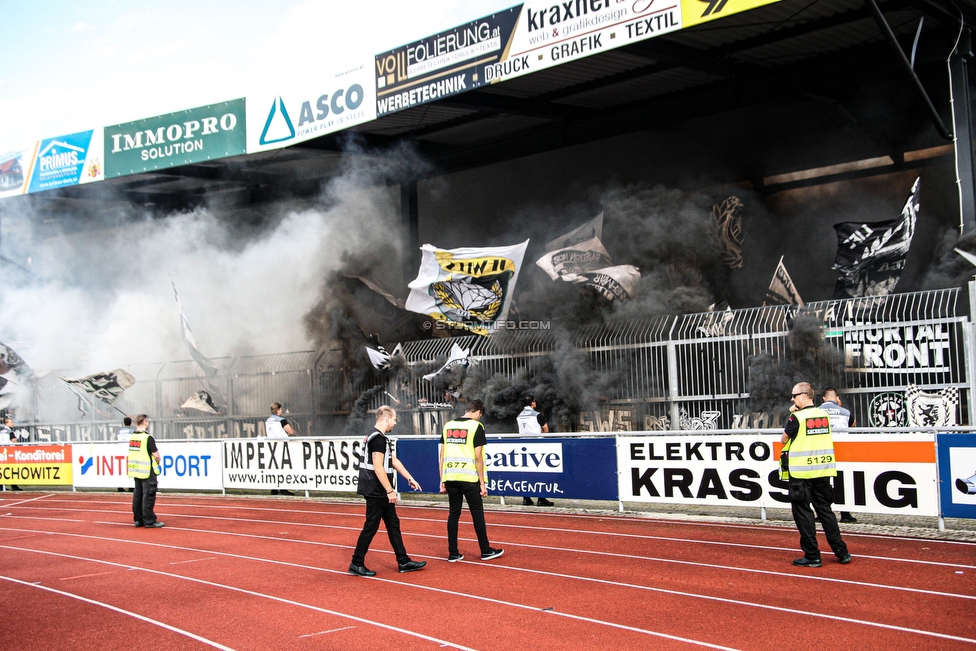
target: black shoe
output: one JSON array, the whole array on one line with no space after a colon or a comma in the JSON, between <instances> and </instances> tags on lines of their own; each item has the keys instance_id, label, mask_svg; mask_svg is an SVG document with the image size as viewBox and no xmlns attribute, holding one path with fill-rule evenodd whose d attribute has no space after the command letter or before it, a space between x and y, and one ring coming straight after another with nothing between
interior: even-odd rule
<instances>
[{"instance_id":1,"label":"black shoe","mask_svg":"<svg viewBox=\"0 0 976 651\"><path fill-rule=\"evenodd\" d=\"M159 521L155 521L155 522L149 524L143 525L147 528L161 528L165 526L163 522Z\"/></svg>"},{"instance_id":2,"label":"black shoe","mask_svg":"<svg viewBox=\"0 0 976 651\"><path fill-rule=\"evenodd\" d=\"M458 561L463 560L464 557L463 554L457 553L459 554L453 554L449 555L448 559L448 562L453 563Z\"/></svg>"},{"instance_id":3,"label":"black shoe","mask_svg":"<svg viewBox=\"0 0 976 651\"><path fill-rule=\"evenodd\" d=\"M278 495L279 493L280 492L276 489L272 489L270 492L271 495Z\"/></svg>"},{"instance_id":4,"label":"black shoe","mask_svg":"<svg viewBox=\"0 0 976 651\"><path fill-rule=\"evenodd\" d=\"M497 549L489 548L489 552L481 554L481 560L490 560L499 557L503 555L504 551L503 549Z\"/></svg>"},{"instance_id":5,"label":"black shoe","mask_svg":"<svg viewBox=\"0 0 976 651\"><path fill-rule=\"evenodd\" d=\"M849 514L842 514L840 521L842 523L857 523L857 519Z\"/></svg>"},{"instance_id":6,"label":"black shoe","mask_svg":"<svg viewBox=\"0 0 976 651\"><path fill-rule=\"evenodd\" d=\"M838 556L838 561L842 564L847 564L851 562L852 558L852 557L849 553L844 556Z\"/></svg>"},{"instance_id":7,"label":"black shoe","mask_svg":"<svg viewBox=\"0 0 976 651\"><path fill-rule=\"evenodd\" d=\"M426 566L426 561L415 561L411 560L404 563L398 564L398 571L401 573L416 571L421 569Z\"/></svg>"},{"instance_id":8,"label":"black shoe","mask_svg":"<svg viewBox=\"0 0 976 651\"><path fill-rule=\"evenodd\" d=\"M280 495L285 495L294 496L295 494L293 491L281 489L279 492Z\"/></svg>"},{"instance_id":9,"label":"black shoe","mask_svg":"<svg viewBox=\"0 0 976 651\"><path fill-rule=\"evenodd\" d=\"M140 528L138 527L143 527L145 526L143 522L141 521L136 521L134 524L135 527Z\"/></svg>"},{"instance_id":10,"label":"black shoe","mask_svg":"<svg viewBox=\"0 0 976 651\"><path fill-rule=\"evenodd\" d=\"M14 491L22 491L22 489L17 485L12 485L11 488Z\"/></svg>"},{"instance_id":11,"label":"black shoe","mask_svg":"<svg viewBox=\"0 0 976 651\"><path fill-rule=\"evenodd\" d=\"M545 498L540 497L537 501L537 505L540 506L555 506L553 502Z\"/></svg>"},{"instance_id":12,"label":"black shoe","mask_svg":"<svg viewBox=\"0 0 976 651\"><path fill-rule=\"evenodd\" d=\"M523 502L521 503L525 506L530 506L534 505L533 501L528 497L523 497Z\"/></svg>"},{"instance_id":13,"label":"black shoe","mask_svg":"<svg viewBox=\"0 0 976 651\"><path fill-rule=\"evenodd\" d=\"M792 563L795 566L802 567L806 567L817 568L822 567L822 559L809 559L804 557L793 560Z\"/></svg>"},{"instance_id":14,"label":"black shoe","mask_svg":"<svg viewBox=\"0 0 976 651\"><path fill-rule=\"evenodd\" d=\"M125 492L125 488L119 487L117 488L117 492Z\"/></svg>"},{"instance_id":15,"label":"black shoe","mask_svg":"<svg viewBox=\"0 0 976 651\"><path fill-rule=\"evenodd\" d=\"M350 564L349 568L349 572L356 575L360 576L369 577L375 576L376 572L368 569L364 565L358 566L354 564Z\"/></svg>"}]
</instances>

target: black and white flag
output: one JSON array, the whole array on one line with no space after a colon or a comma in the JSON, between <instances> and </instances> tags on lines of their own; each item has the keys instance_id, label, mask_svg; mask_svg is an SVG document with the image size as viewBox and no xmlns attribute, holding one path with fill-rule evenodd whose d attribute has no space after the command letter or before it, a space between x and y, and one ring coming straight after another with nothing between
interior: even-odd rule
<instances>
[{"instance_id":1,"label":"black and white flag","mask_svg":"<svg viewBox=\"0 0 976 651\"><path fill-rule=\"evenodd\" d=\"M117 369L107 372L102 372L79 378L59 378L72 387L76 387L110 405L128 388L135 384L135 378L123 369Z\"/></svg>"},{"instance_id":2,"label":"black and white flag","mask_svg":"<svg viewBox=\"0 0 976 651\"><path fill-rule=\"evenodd\" d=\"M838 249L833 269L840 272L834 292L835 299L883 296L892 292L900 279L915 230L919 206L920 177L913 186L900 218L879 222L845 222L834 225L838 240Z\"/></svg>"},{"instance_id":3,"label":"black and white flag","mask_svg":"<svg viewBox=\"0 0 976 651\"><path fill-rule=\"evenodd\" d=\"M567 233L548 242L545 246L545 251L552 251L563 248L572 247L577 244L593 239L601 240L602 236L603 214L602 212L593 219Z\"/></svg>"},{"instance_id":4,"label":"black and white flag","mask_svg":"<svg viewBox=\"0 0 976 651\"><path fill-rule=\"evenodd\" d=\"M379 370L389 369L391 358L402 354L402 344L397 344L392 353L388 353L383 346L377 346L376 350L366 347L366 351L371 362L374 367Z\"/></svg>"},{"instance_id":5,"label":"black and white flag","mask_svg":"<svg viewBox=\"0 0 976 651\"><path fill-rule=\"evenodd\" d=\"M796 305L803 307L804 303L789 274L786 269L784 262L782 255L775 271L770 284L766 292L765 300L764 304L775 305Z\"/></svg>"},{"instance_id":6,"label":"black and white flag","mask_svg":"<svg viewBox=\"0 0 976 651\"><path fill-rule=\"evenodd\" d=\"M457 343L454 343L451 348L450 355L447 361L443 366L433 373L427 374L423 376L424 380L430 381L439 374L458 365L462 365L466 366L470 363L468 357L470 353L470 349L461 349Z\"/></svg>"},{"instance_id":7,"label":"black and white flag","mask_svg":"<svg viewBox=\"0 0 976 651\"><path fill-rule=\"evenodd\" d=\"M188 321L183 309L175 286L175 282L171 281L174 291L174 295L178 308L181 321L182 338L192 358L204 372L207 377L213 377L217 375L217 366L211 361L200 353L195 342L194 338L189 326Z\"/></svg>"},{"instance_id":8,"label":"black and white flag","mask_svg":"<svg viewBox=\"0 0 976 651\"><path fill-rule=\"evenodd\" d=\"M182 409L193 409L207 413L218 414L219 412L209 394L205 391L199 391L181 405Z\"/></svg>"}]
</instances>

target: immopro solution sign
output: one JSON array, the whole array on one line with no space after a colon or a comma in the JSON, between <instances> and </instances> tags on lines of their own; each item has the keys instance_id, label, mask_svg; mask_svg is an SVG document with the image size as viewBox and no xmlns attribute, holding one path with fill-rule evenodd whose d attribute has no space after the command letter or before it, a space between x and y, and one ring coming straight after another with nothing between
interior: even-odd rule
<instances>
[{"instance_id":1,"label":"immopro solution sign","mask_svg":"<svg viewBox=\"0 0 976 651\"><path fill-rule=\"evenodd\" d=\"M245 118L245 99L238 99L104 128L105 179L242 154L246 153Z\"/></svg>"}]
</instances>

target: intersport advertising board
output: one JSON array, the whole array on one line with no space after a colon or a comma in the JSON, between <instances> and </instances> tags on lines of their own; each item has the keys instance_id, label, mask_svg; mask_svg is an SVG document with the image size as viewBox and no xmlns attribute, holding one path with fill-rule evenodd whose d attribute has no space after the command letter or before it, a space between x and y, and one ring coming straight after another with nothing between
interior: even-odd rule
<instances>
[{"instance_id":1,"label":"intersport advertising board","mask_svg":"<svg viewBox=\"0 0 976 651\"><path fill-rule=\"evenodd\" d=\"M373 64L372 57L366 57L341 71L322 73L310 70L305 82L286 87L251 92L246 96L247 152L252 153L282 148L358 125L376 119L375 91L371 71Z\"/></svg>"},{"instance_id":2,"label":"intersport advertising board","mask_svg":"<svg viewBox=\"0 0 976 651\"><path fill-rule=\"evenodd\" d=\"M158 485L161 490L221 490L221 442L174 442L164 440L157 443L161 459ZM124 441L73 443L72 459L74 483L75 487L96 488L131 488L135 483L127 475L128 444Z\"/></svg>"},{"instance_id":3,"label":"intersport advertising board","mask_svg":"<svg viewBox=\"0 0 976 651\"><path fill-rule=\"evenodd\" d=\"M618 438L617 452L619 500L624 501L682 504L789 508L788 483L778 478L778 461L781 448L780 434L624 436ZM939 509L934 434L845 434L834 435L838 474L834 482L835 511L935 516Z\"/></svg>"}]
</instances>

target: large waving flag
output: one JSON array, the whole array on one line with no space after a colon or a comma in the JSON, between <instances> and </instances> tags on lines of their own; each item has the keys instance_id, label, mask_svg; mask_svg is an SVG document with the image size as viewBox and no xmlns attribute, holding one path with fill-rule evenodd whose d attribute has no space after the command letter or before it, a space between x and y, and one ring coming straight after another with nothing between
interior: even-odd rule
<instances>
[{"instance_id":1,"label":"large waving flag","mask_svg":"<svg viewBox=\"0 0 976 651\"><path fill-rule=\"evenodd\" d=\"M611 257L598 237L593 237L587 240L574 242L563 247L547 252L535 262L541 268L554 280L561 280L589 287L608 300L628 299L633 297L640 278L639 268L629 265L613 265ZM580 230L579 228L555 241L573 242L572 235ZM602 213L598 218L602 221Z\"/></svg>"},{"instance_id":2,"label":"large waving flag","mask_svg":"<svg viewBox=\"0 0 976 651\"><path fill-rule=\"evenodd\" d=\"M838 249L833 268L839 272L833 298L851 298L886 295L892 292L900 279L915 230L919 206L920 177L913 185L910 195L898 219L879 222L845 222L834 225L838 240Z\"/></svg>"},{"instance_id":3,"label":"large waving flag","mask_svg":"<svg viewBox=\"0 0 976 651\"><path fill-rule=\"evenodd\" d=\"M603 214L602 212L591 220L569 232L548 242L545 247L545 251L552 251L573 246L582 242L585 242L594 238L598 240L602 237Z\"/></svg>"},{"instance_id":4,"label":"large waving flag","mask_svg":"<svg viewBox=\"0 0 976 651\"><path fill-rule=\"evenodd\" d=\"M59 377L73 389L77 388L100 399L107 404L112 405L118 397L128 388L135 384L135 378L123 369L115 369L111 371L102 372L78 378L71 378Z\"/></svg>"},{"instance_id":5,"label":"large waving flag","mask_svg":"<svg viewBox=\"0 0 976 651\"><path fill-rule=\"evenodd\" d=\"M404 306L407 310L424 314L435 320L482 335L488 335L492 324L506 319L528 240L520 244L501 247L468 247L449 250L439 249L429 244L423 245L421 266L417 278L409 284L411 291Z\"/></svg>"},{"instance_id":6,"label":"large waving flag","mask_svg":"<svg viewBox=\"0 0 976 651\"><path fill-rule=\"evenodd\" d=\"M430 381L439 374L458 365L468 366L469 362L468 357L470 353L470 349L461 349L457 343L453 343L450 355L447 361L443 366L433 373L427 374L423 376L424 380Z\"/></svg>"}]
</instances>

